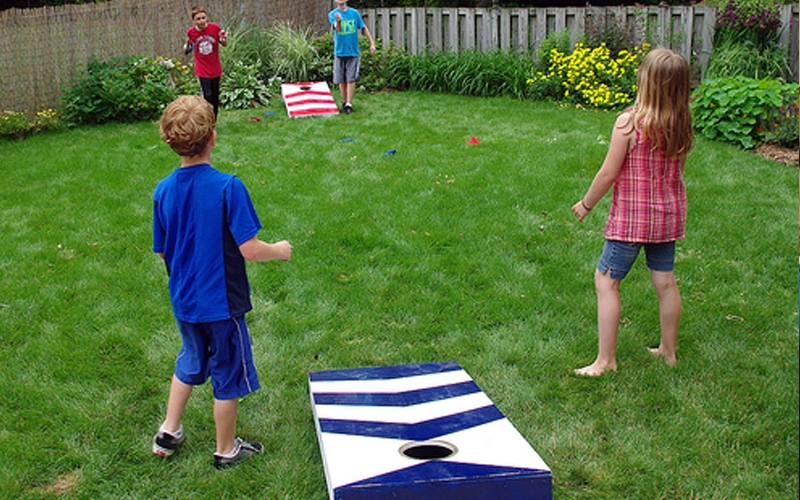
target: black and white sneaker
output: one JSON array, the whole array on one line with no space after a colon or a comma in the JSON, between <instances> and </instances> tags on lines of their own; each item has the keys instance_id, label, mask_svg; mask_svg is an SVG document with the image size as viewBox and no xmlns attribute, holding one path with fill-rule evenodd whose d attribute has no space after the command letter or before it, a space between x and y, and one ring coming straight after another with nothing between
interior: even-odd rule
<instances>
[{"instance_id":1,"label":"black and white sneaker","mask_svg":"<svg viewBox=\"0 0 800 500\"><path fill-rule=\"evenodd\" d=\"M219 469L235 465L251 457L252 455L261 453L263 450L263 444L259 442L248 442L236 437L234 449L230 454L226 455L214 454L214 466Z\"/></svg>"},{"instance_id":2,"label":"black and white sneaker","mask_svg":"<svg viewBox=\"0 0 800 500\"><path fill-rule=\"evenodd\" d=\"M347 103L343 105L342 112L345 114L352 114L354 111L352 104Z\"/></svg>"},{"instance_id":3,"label":"black and white sneaker","mask_svg":"<svg viewBox=\"0 0 800 500\"><path fill-rule=\"evenodd\" d=\"M183 431L183 427L181 427L176 435L173 434L160 429L154 438L152 447L153 453L162 457L169 457L174 454L180 444L184 443L185 437Z\"/></svg>"}]
</instances>

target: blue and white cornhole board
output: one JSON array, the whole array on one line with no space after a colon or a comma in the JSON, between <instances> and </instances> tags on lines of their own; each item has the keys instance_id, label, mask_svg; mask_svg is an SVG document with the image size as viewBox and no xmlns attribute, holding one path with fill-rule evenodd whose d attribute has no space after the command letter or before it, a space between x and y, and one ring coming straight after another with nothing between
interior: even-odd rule
<instances>
[{"instance_id":1,"label":"blue and white cornhole board","mask_svg":"<svg viewBox=\"0 0 800 500\"><path fill-rule=\"evenodd\" d=\"M338 114L338 108L329 88L326 82L307 82L305 83L289 83L281 85L281 92L289 117L324 116L330 116Z\"/></svg>"},{"instance_id":2,"label":"blue and white cornhole board","mask_svg":"<svg viewBox=\"0 0 800 500\"><path fill-rule=\"evenodd\" d=\"M446 362L312 372L308 374L310 394L330 500L408 499L413 500L497 500L552 499L552 478L550 470L543 460L496 407L457 362ZM422 458L412 458L403 452L408 449L421 451ZM428 458L427 449L446 452L439 458Z\"/></svg>"}]
</instances>

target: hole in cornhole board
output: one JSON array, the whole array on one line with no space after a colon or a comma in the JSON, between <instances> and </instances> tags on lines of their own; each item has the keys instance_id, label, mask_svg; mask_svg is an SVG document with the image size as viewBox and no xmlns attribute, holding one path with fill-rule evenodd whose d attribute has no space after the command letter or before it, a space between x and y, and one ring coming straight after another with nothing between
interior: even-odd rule
<instances>
[{"instance_id":1,"label":"hole in cornhole board","mask_svg":"<svg viewBox=\"0 0 800 500\"><path fill-rule=\"evenodd\" d=\"M442 441L432 441L430 442L413 442L403 445L399 450L402 455L406 457L418 460L439 460L451 457L456 454L458 450L455 445Z\"/></svg>"},{"instance_id":2,"label":"hole in cornhole board","mask_svg":"<svg viewBox=\"0 0 800 500\"><path fill-rule=\"evenodd\" d=\"M311 88L311 86L301 86L300 89L304 91L310 90Z\"/></svg>"}]
</instances>

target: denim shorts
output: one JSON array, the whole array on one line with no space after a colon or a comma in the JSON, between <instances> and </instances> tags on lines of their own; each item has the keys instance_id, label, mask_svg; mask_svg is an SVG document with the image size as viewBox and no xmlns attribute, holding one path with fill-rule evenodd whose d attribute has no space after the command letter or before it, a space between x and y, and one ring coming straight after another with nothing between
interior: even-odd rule
<instances>
[{"instance_id":1,"label":"denim shorts","mask_svg":"<svg viewBox=\"0 0 800 500\"><path fill-rule=\"evenodd\" d=\"M215 322L193 323L178 321L183 343L176 360L174 374L181 381L190 385L202 385L210 376L215 399L227 400L241 397L259 389L259 383L253 360L250 338L244 316Z\"/></svg>"},{"instance_id":2,"label":"denim shorts","mask_svg":"<svg viewBox=\"0 0 800 500\"><path fill-rule=\"evenodd\" d=\"M639 253L640 249L644 246L647 266L650 270L664 272L674 271L675 248L675 242L657 243L636 243L611 240L606 240L597 268L603 274L609 273L612 279L622 280L629 272Z\"/></svg>"}]
</instances>

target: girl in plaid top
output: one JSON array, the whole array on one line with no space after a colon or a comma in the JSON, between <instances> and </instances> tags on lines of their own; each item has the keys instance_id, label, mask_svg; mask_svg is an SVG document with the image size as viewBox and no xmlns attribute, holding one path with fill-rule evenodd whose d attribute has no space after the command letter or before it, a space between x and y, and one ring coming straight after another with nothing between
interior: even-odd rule
<instances>
[{"instance_id":1,"label":"girl in plaid top","mask_svg":"<svg viewBox=\"0 0 800 500\"><path fill-rule=\"evenodd\" d=\"M669 366L676 363L676 346L681 310L681 300L674 274L674 257L675 241L684 237L687 205L683 173L684 164L693 142L691 117L689 109L690 83L690 67L679 53L659 47L646 56L638 70L638 90L634 106L617 117L606 157L585 196L571 208L574 214L581 222L614 185L611 208L604 232L606 242L595 273L595 282L598 301L598 329L599 345L597 358L591 365L575 370L576 375L597 376L608 370L617 370L616 349L621 310L619 290L621 280L627 275L641 248L645 249L647 263L660 308L661 341L659 347L649 349L653 355L662 357Z\"/></svg>"}]
</instances>

